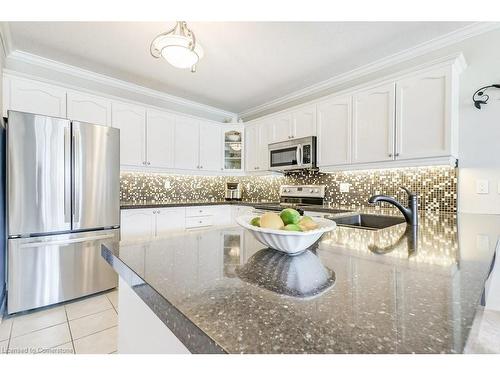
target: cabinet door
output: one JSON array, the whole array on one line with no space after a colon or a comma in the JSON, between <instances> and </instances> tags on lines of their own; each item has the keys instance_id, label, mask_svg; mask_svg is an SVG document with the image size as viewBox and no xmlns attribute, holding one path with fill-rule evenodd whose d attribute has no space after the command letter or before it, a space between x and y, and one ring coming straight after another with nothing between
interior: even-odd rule
<instances>
[{"instance_id":1,"label":"cabinet door","mask_svg":"<svg viewBox=\"0 0 500 375\"><path fill-rule=\"evenodd\" d=\"M272 143L277 142L289 140L293 137L292 124L292 117L290 113L286 113L277 116L271 119L273 129L271 141Z\"/></svg>"},{"instance_id":2,"label":"cabinet door","mask_svg":"<svg viewBox=\"0 0 500 375\"><path fill-rule=\"evenodd\" d=\"M146 143L147 163L148 167L161 168L174 168L175 123L175 116L171 114L159 111L147 109Z\"/></svg>"},{"instance_id":3,"label":"cabinet door","mask_svg":"<svg viewBox=\"0 0 500 375\"><path fill-rule=\"evenodd\" d=\"M179 169L194 170L199 170L199 125L198 121L187 117L176 116L175 131L174 162L175 168Z\"/></svg>"},{"instance_id":4,"label":"cabinet door","mask_svg":"<svg viewBox=\"0 0 500 375\"><path fill-rule=\"evenodd\" d=\"M377 87L355 94L353 98L353 141L352 145L353 149L353 156L352 161L355 163L364 163L386 161L394 159L394 129L395 83L389 84Z\"/></svg>"},{"instance_id":5,"label":"cabinet door","mask_svg":"<svg viewBox=\"0 0 500 375\"><path fill-rule=\"evenodd\" d=\"M318 166L324 166L340 165L350 163L351 159L352 102L352 96L345 96L332 98L326 101L319 103L317 107L317 125L318 147Z\"/></svg>"},{"instance_id":6,"label":"cabinet door","mask_svg":"<svg viewBox=\"0 0 500 375\"><path fill-rule=\"evenodd\" d=\"M396 82L396 101L397 105L396 118L396 159L410 159L414 158L447 156L451 155L451 120L450 116L451 110L450 100L451 90L451 73L449 69L427 72Z\"/></svg>"},{"instance_id":7,"label":"cabinet door","mask_svg":"<svg viewBox=\"0 0 500 375\"><path fill-rule=\"evenodd\" d=\"M257 156L258 160L257 161L258 171L265 171L269 169L269 155L268 146L271 142L272 132L272 123L269 121L265 121L259 125L257 131L257 147L258 145Z\"/></svg>"},{"instance_id":8,"label":"cabinet door","mask_svg":"<svg viewBox=\"0 0 500 375\"><path fill-rule=\"evenodd\" d=\"M316 135L316 105L310 105L293 112L292 115L293 132L292 134L294 138L307 137Z\"/></svg>"},{"instance_id":9,"label":"cabinet door","mask_svg":"<svg viewBox=\"0 0 500 375\"><path fill-rule=\"evenodd\" d=\"M155 217L153 213L153 209L130 209L121 211L121 239L125 240L144 237L150 237L154 236L155 228Z\"/></svg>"},{"instance_id":10,"label":"cabinet door","mask_svg":"<svg viewBox=\"0 0 500 375\"><path fill-rule=\"evenodd\" d=\"M200 125L200 163L200 169L211 171L218 171L222 170L222 133L221 128L219 125L207 122L202 122Z\"/></svg>"},{"instance_id":11,"label":"cabinet door","mask_svg":"<svg viewBox=\"0 0 500 375\"><path fill-rule=\"evenodd\" d=\"M98 125L111 126L111 101L107 99L74 91L68 91L67 96L67 116L69 119Z\"/></svg>"},{"instance_id":12,"label":"cabinet door","mask_svg":"<svg viewBox=\"0 0 500 375\"><path fill-rule=\"evenodd\" d=\"M154 210L156 213L156 236L161 236L169 232L176 231L185 230L185 208L159 208Z\"/></svg>"},{"instance_id":13,"label":"cabinet door","mask_svg":"<svg viewBox=\"0 0 500 375\"><path fill-rule=\"evenodd\" d=\"M112 126L116 128L120 129L120 165L131 166L146 166L145 138L145 131L146 113L144 107L136 106L129 104L115 102L112 105Z\"/></svg>"},{"instance_id":14,"label":"cabinet door","mask_svg":"<svg viewBox=\"0 0 500 375\"><path fill-rule=\"evenodd\" d=\"M246 170L250 172L254 172L258 170L259 164L259 129L260 123L254 123L245 127L245 162Z\"/></svg>"},{"instance_id":15,"label":"cabinet door","mask_svg":"<svg viewBox=\"0 0 500 375\"><path fill-rule=\"evenodd\" d=\"M4 88L4 115L7 116L7 110L12 110L56 117L66 118L66 90L63 88L27 79L12 77L5 77Z\"/></svg>"}]
</instances>

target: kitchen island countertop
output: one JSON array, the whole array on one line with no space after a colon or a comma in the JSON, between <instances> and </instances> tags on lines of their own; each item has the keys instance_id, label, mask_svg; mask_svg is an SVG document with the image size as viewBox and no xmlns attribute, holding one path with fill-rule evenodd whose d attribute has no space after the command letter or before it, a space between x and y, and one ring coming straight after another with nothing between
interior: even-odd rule
<instances>
[{"instance_id":1,"label":"kitchen island countertop","mask_svg":"<svg viewBox=\"0 0 500 375\"><path fill-rule=\"evenodd\" d=\"M264 247L240 227L217 228L172 234L160 239L142 239L103 246L102 254L139 297L192 353L459 353L464 352L475 315L485 298L484 283L490 269L497 239L500 233L500 215L459 214L455 215L423 215L417 232L404 223L378 231L341 227L326 235L314 246L299 256L290 257Z\"/></svg>"}]
</instances>

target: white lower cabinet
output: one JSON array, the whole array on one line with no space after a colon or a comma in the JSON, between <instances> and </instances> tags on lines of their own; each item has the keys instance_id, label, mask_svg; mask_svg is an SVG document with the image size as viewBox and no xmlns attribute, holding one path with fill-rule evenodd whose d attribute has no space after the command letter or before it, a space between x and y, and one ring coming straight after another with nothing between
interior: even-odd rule
<instances>
[{"instance_id":1,"label":"white lower cabinet","mask_svg":"<svg viewBox=\"0 0 500 375\"><path fill-rule=\"evenodd\" d=\"M249 206L232 206L230 207L231 211L231 224L237 224L236 219L237 217L249 214L254 210L254 208Z\"/></svg>"},{"instance_id":2,"label":"white lower cabinet","mask_svg":"<svg viewBox=\"0 0 500 375\"><path fill-rule=\"evenodd\" d=\"M251 207L220 205L206 206L173 207L144 209L125 209L121 211L121 240L128 240L136 238L147 237L151 238L158 237L176 231L214 226L223 226L235 224L235 218L241 214L251 211ZM237 207L243 207L238 210Z\"/></svg>"},{"instance_id":3,"label":"white lower cabinet","mask_svg":"<svg viewBox=\"0 0 500 375\"><path fill-rule=\"evenodd\" d=\"M181 207L182 208L163 208L155 209L156 213L156 236L161 236L161 235L169 232L174 231L184 230L186 227L185 208Z\"/></svg>"},{"instance_id":4,"label":"white lower cabinet","mask_svg":"<svg viewBox=\"0 0 500 375\"><path fill-rule=\"evenodd\" d=\"M136 238L154 236L155 230L155 217L152 209L130 209L121 211L121 240L126 240Z\"/></svg>"}]
</instances>

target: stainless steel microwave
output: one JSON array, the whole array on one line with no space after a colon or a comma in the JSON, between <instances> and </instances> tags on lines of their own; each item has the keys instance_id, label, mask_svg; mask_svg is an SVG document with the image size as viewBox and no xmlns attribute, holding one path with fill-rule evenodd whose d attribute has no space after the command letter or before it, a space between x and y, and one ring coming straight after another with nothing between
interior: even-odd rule
<instances>
[{"instance_id":1,"label":"stainless steel microwave","mask_svg":"<svg viewBox=\"0 0 500 375\"><path fill-rule=\"evenodd\" d=\"M274 143L268 145L269 159L269 170L278 171L285 171L305 169L312 169L316 168L316 145L317 141L315 136L299 138L287 141Z\"/></svg>"}]
</instances>

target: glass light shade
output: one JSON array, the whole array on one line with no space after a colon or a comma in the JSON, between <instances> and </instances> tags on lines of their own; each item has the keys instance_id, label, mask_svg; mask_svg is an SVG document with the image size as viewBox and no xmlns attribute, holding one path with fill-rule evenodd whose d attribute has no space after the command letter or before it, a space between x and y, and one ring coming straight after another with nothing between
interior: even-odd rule
<instances>
[{"instance_id":1,"label":"glass light shade","mask_svg":"<svg viewBox=\"0 0 500 375\"><path fill-rule=\"evenodd\" d=\"M161 51L161 55L173 66L179 68L190 68L198 62L203 55L203 50L197 42L193 51L189 47L190 39L186 37L178 35L167 35L157 39L154 44L155 49Z\"/></svg>"}]
</instances>

